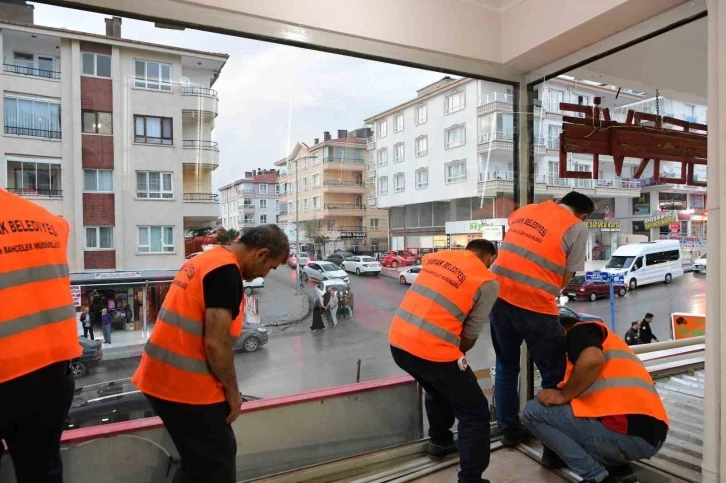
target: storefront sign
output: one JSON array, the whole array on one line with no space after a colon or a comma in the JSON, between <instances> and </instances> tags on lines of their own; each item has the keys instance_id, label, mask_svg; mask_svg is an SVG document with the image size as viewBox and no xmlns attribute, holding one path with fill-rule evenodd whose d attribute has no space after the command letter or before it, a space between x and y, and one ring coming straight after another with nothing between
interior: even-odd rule
<instances>
[{"instance_id":1,"label":"storefront sign","mask_svg":"<svg viewBox=\"0 0 726 483\"><path fill-rule=\"evenodd\" d=\"M70 288L71 294L74 302L74 306L78 307L81 306L81 287L77 285L71 285Z\"/></svg>"},{"instance_id":2,"label":"storefront sign","mask_svg":"<svg viewBox=\"0 0 726 483\"><path fill-rule=\"evenodd\" d=\"M141 277L141 272L102 272L94 274L94 279L99 280L114 280L136 278Z\"/></svg>"},{"instance_id":3,"label":"storefront sign","mask_svg":"<svg viewBox=\"0 0 726 483\"><path fill-rule=\"evenodd\" d=\"M644 221L645 229L648 230L662 226L667 225L678 222L678 219L676 213L671 211L653 217L647 218Z\"/></svg>"},{"instance_id":4,"label":"storefront sign","mask_svg":"<svg viewBox=\"0 0 726 483\"><path fill-rule=\"evenodd\" d=\"M673 339L677 340L691 338L705 335L705 329L706 317L704 314L682 313L673 313L671 316Z\"/></svg>"},{"instance_id":5,"label":"storefront sign","mask_svg":"<svg viewBox=\"0 0 726 483\"><path fill-rule=\"evenodd\" d=\"M632 215L649 215L651 211L651 204L650 193L644 193L638 198L634 198L632 201Z\"/></svg>"},{"instance_id":6,"label":"storefront sign","mask_svg":"<svg viewBox=\"0 0 726 483\"><path fill-rule=\"evenodd\" d=\"M593 229L597 229L609 231L621 231L621 222L613 220L585 220L584 222L587 228Z\"/></svg>"},{"instance_id":7,"label":"storefront sign","mask_svg":"<svg viewBox=\"0 0 726 483\"><path fill-rule=\"evenodd\" d=\"M614 198L593 198L592 200L594 204L594 211L590 214L589 218L592 220L612 219L615 218L614 202Z\"/></svg>"},{"instance_id":8,"label":"storefront sign","mask_svg":"<svg viewBox=\"0 0 726 483\"><path fill-rule=\"evenodd\" d=\"M503 241L503 226L499 225L486 225L482 227L482 237L487 240L492 241Z\"/></svg>"},{"instance_id":9,"label":"storefront sign","mask_svg":"<svg viewBox=\"0 0 726 483\"><path fill-rule=\"evenodd\" d=\"M659 195L659 210L683 210L687 209L687 194L683 193L674 193L661 192Z\"/></svg>"},{"instance_id":10,"label":"storefront sign","mask_svg":"<svg viewBox=\"0 0 726 483\"><path fill-rule=\"evenodd\" d=\"M364 231L357 231L353 232L340 232L340 238L343 239L362 239L366 238L366 232Z\"/></svg>"},{"instance_id":11,"label":"storefront sign","mask_svg":"<svg viewBox=\"0 0 726 483\"><path fill-rule=\"evenodd\" d=\"M693 236L687 236L665 235L660 235L659 239L664 240L680 240L681 245L691 247L699 247L706 246L706 240Z\"/></svg>"},{"instance_id":12,"label":"storefront sign","mask_svg":"<svg viewBox=\"0 0 726 483\"><path fill-rule=\"evenodd\" d=\"M481 235L485 226L503 226L506 228L508 225L508 220L505 218L495 218L497 219L476 220L449 222L445 222L445 232L447 235L470 234L474 234Z\"/></svg>"}]
</instances>

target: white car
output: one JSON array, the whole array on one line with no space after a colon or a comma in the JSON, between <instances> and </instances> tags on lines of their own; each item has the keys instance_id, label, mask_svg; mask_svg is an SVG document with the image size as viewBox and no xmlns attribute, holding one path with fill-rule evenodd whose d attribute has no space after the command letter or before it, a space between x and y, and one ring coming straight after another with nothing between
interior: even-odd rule
<instances>
[{"instance_id":1,"label":"white car","mask_svg":"<svg viewBox=\"0 0 726 483\"><path fill-rule=\"evenodd\" d=\"M347 272L354 272L359 276L365 273L371 273L377 276L381 271L380 263L372 257L368 256L355 256L342 262L341 268Z\"/></svg>"},{"instance_id":2,"label":"white car","mask_svg":"<svg viewBox=\"0 0 726 483\"><path fill-rule=\"evenodd\" d=\"M694 261L693 267L693 271L696 272L700 272L705 273L707 269L707 261L706 254L702 254L704 255Z\"/></svg>"},{"instance_id":3,"label":"white car","mask_svg":"<svg viewBox=\"0 0 726 483\"><path fill-rule=\"evenodd\" d=\"M323 281L335 279L340 279L347 283L349 282L349 277L347 273L332 262L322 261L309 261L302 269L301 279L304 283L310 279L316 281Z\"/></svg>"},{"instance_id":4,"label":"white car","mask_svg":"<svg viewBox=\"0 0 726 483\"><path fill-rule=\"evenodd\" d=\"M333 287L339 292L346 292L349 288L347 283L340 279L332 279L318 282L315 287L315 298L322 303L323 297L325 293L329 288Z\"/></svg>"},{"instance_id":5,"label":"white car","mask_svg":"<svg viewBox=\"0 0 726 483\"><path fill-rule=\"evenodd\" d=\"M256 277L252 282L243 281L243 285L245 294L250 295L253 293L254 289L264 288L264 279L261 277Z\"/></svg>"},{"instance_id":6,"label":"white car","mask_svg":"<svg viewBox=\"0 0 726 483\"><path fill-rule=\"evenodd\" d=\"M288 259L288 266L294 269L298 266L298 262L301 267L305 267L310 260L310 255L306 252L300 252L292 255Z\"/></svg>"},{"instance_id":7,"label":"white car","mask_svg":"<svg viewBox=\"0 0 726 483\"><path fill-rule=\"evenodd\" d=\"M408 285L413 284L421 270L421 266L417 266L405 270L400 274L399 280L402 285Z\"/></svg>"}]
</instances>

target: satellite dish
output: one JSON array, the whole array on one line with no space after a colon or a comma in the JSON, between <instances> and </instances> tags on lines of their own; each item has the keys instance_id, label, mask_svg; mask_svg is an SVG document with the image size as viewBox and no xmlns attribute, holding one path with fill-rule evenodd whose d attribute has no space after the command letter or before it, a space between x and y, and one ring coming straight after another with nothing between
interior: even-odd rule
<instances>
[{"instance_id":1,"label":"satellite dish","mask_svg":"<svg viewBox=\"0 0 726 483\"><path fill-rule=\"evenodd\" d=\"M189 78L185 76L183 76L180 78L180 82L182 86L190 86L191 84L191 82Z\"/></svg>"}]
</instances>

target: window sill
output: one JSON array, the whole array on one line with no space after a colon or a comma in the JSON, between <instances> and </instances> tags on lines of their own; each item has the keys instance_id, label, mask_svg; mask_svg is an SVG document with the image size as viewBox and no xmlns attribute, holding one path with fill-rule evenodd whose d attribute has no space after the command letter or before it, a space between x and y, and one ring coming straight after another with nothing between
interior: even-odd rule
<instances>
[{"instance_id":1,"label":"window sill","mask_svg":"<svg viewBox=\"0 0 726 483\"><path fill-rule=\"evenodd\" d=\"M114 191L97 191L83 190L82 193L87 194L113 194L116 192Z\"/></svg>"},{"instance_id":2,"label":"window sill","mask_svg":"<svg viewBox=\"0 0 726 483\"><path fill-rule=\"evenodd\" d=\"M132 88L133 90L137 90L151 92L156 92L166 94L174 94L174 91L172 86L172 90L165 90L148 88L138 87L134 85Z\"/></svg>"},{"instance_id":3,"label":"window sill","mask_svg":"<svg viewBox=\"0 0 726 483\"><path fill-rule=\"evenodd\" d=\"M84 248L84 252L104 252L113 251L116 249L114 248Z\"/></svg>"},{"instance_id":4,"label":"window sill","mask_svg":"<svg viewBox=\"0 0 726 483\"><path fill-rule=\"evenodd\" d=\"M398 130L394 130L394 134L397 133L403 132L404 130L405 129L400 129Z\"/></svg>"},{"instance_id":5,"label":"window sill","mask_svg":"<svg viewBox=\"0 0 726 483\"><path fill-rule=\"evenodd\" d=\"M417 153L416 156L417 157L423 157L427 155L428 154L427 150L426 152Z\"/></svg>"},{"instance_id":6,"label":"window sill","mask_svg":"<svg viewBox=\"0 0 726 483\"><path fill-rule=\"evenodd\" d=\"M428 185L424 185L420 186L417 186L416 189L421 190L419 189L424 189L428 188Z\"/></svg>"},{"instance_id":7,"label":"window sill","mask_svg":"<svg viewBox=\"0 0 726 483\"><path fill-rule=\"evenodd\" d=\"M448 180L444 183L447 184L455 184L467 181L467 179L465 178L461 179L453 180Z\"/></svg>"},{"instance_id":8,"label":"window sill","mask_svg":"<svg viewBox=\"0 0 726 483\"><path fill-rule=\"evenodd\" d=\"M30 194L17 194L17 196L28 199L32 199L53 200L63 200L63 196L52 196L48 195Z\"/></svg>"},{"instance_id":9,"label":"window sill","mask_svg":"<svg viewBox=\"0 0 726 483\"><path fill-rule=\"evenodd\" d=\"M165 148L173 148L176 146L173 144L164 144L144 143L134 142L131 144L138 146L162 147Z\"/></svg>"},{"instance_id":10,"label":"window sill","mask_svg":"<svg viewBox=\"0 0 726 483\"><path fill-rule=\"evenodd\" d=\"M149 256L170 255L176 255L177 253L176 251L172 252L138 252L137 250L136 255L141 256Z\"/></svg>"},{"instance_id":11,"label":"window sill","mask_svg":"<svg viewBox=\"0 0 726 483\"><path fill-rule=\"evenodd\" d=\"M464 110L466 106L465 105L451 110L447 112L445 112L445 115L453 114L454 113Z\"/></svg>"},{"instance_id":12,"label":"window sill","mask_svg":"<svg viewBox=\"0 0 726 483\"><path fill-rule=\"evenodd\" d=\"M4 137L12 138L25 139L42 141L51 142L55 142L59 143L62 142L62 137L61 139L55 138L51 138L36 136L19 135L11 134L3 134Z\"/></svg>"},{"instance_id":13,"label":"window sill","mask_svg":"<svg viewBox=\"0 0 726 483\"><path fill-rule=\"evenodd\" d=\"M110 80L113 78L110 76L108 77L104 76L100 76L96 75L88 74L81 73L81 77L84 77L102 79Z\"/></svg>"},{"instance_id":14,"label":"window sill","mask_svg":"<svg viewBox=\"0 0 726 483\"><path fill-rule=\"evenodd\" d=\"M109 137L113 137L113 133L109 134L96 133L82 132L82 135L93 136Z\"/></svg>"},{"instance_id":15,"label":"window sill","mask_svg":"<svg viewBox=\"0 0 726 483\"><path fill-rule=\"evenodd\" d=\"M45 81L49 81L59 83L61 82L61 79L57 79L41 76L28 75L24 74L20 74L9 72L3 71L3 75L27 79L29 78L33 79L37 79Z\"/></svg>"},{"instance_id":16,"label":"window sill","mask_svg":"<svg viewBox=\"0 0 726 483\"><path fill-rule=\"evenodd\" d=\"M427 123L427 119L423 120L419 122L416 122L415 125L418 126L422 125Z\"/></svg>"},{"instance_id":17,"label":"window sill","mask_svg":"<svg viewBox=\"0 0 726 483\"><path fill-rule=\"evenodd\" d=\"M465 146L465 143L459 143L461 144L457 144L449 146L445 146L445 148L446 150L453 149L460 147Z\"/></svg>"}]
</instances>

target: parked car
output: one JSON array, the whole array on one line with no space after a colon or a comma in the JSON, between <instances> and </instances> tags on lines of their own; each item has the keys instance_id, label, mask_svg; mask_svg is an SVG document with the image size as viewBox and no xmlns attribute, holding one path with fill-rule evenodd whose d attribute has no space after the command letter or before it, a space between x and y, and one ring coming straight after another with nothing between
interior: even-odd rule
<instances>
[{"instance_id":1,"label":"parked car","mask_svg":"<svg viewBox=\"0 0 726 483\"><path fill-rule=\"evenodd\" d=\"M416 279L421 270L421 266L416 266L402 271L399 280L402 285L409 285L413 283Z\"/></svg>"},{"instance_id":2,"label":"parked car","mask_svg":"<svg viewBox=\"0 0 726 483\"><path fill-rule=\"evenodd\" d=\"M609 282L599 282L587 281L584 275L577 275L572 278L567 286L562 290L562 294L567 296L569 299L586 300L594 301L603 297L609 297ZM627 294L627 289L625 284L614 284L614 293L621 297Z\"/></svg>"},{"instance_id":3,"label":"parked car","mask_svg":"<svg viewBox=\"0 0 726 483\"><path fill-rule=\"evenodd\" d=\"M347 272L354 272L359 276L366 273L371 273L376 276L380 274L381 266L377 260L369 256L353 256L353 257L342 262L341 268Z\"/></svg>"},{"instance_id":4,"label":"parked car","mask_svg":"<svg viewBox=\"0 0 726 483\"><path fill-rule=\"evenodd\" d=\"M560 317L565 316L574 317L580 321L597 322L604 323L603 319L600 317L588 314L576 312L563 305L559 305L558 308Z\"/></svg>"},{"instance_id":5,"label":"parked car","mask_svg":"<svg viewBox=\"0 0 726 483\"><path fill-rule=\"evenodd\" d=\"M315 296L316 300L322 301L324 294L328 289L332 287L339 291L346 291L349 287L347 283L341 279L331 279L318 282L315 287Z\"/></svg>"},{"instance_id":6,"label":"parked car","mask_svg":"<svg viewBox=\"0 0 726 483\"><path fill-rule=\"evenodd\" d=\"M354 257L354 254L347 252L336 252L329 256L326 261L334 263L338 266L342 266L343 262L350 259Z\"/></svg>"},{"instance_id":7,"label":"parked car","mask_svg":"<svg viewBox=\"0 0 726 483\"><path fill-rule=\"evenodd\" d=\"M268 333L266 328L260 324L254 324L245 322L243 325L242 334L235 344L234 351L254 352L264 345L268 343L269 338Z\"/></svg>"},{"instance_id":8,"label":"parked car","mask_svg":"<svg viewBox=\"0 0 726 483\"><path fill-rule=\"evenodd\" d=\"M381 258L380 262L382 266L387 267L391 267L396 268L400 266L407 266L415 264L415 260L410 258L405 258L401 256L395 251L389 251L384 254Z\"/></svg>"},{"instance_id":9,"label":"parked car","mask_svg":"<svg viewBox=\"0 0 726 483\"><path fill-rule=\"evenodd\" d=\"M96 426L151 417L156 416L148 400L135 386L130 379L122 379L76 388L70 409L64 425L65 430ZM258 397L243 395L243 400L248 401L260 400Z\"/></svg>"},{"instance_id":10,"label":"parked car","mask_svg":"<svg viewBox=\"0 0 726 483\"><path fill-rule=\"evenodd\" d=\"M302 269L301 279L304 283L310 279L314 281L321 281L333 279L343 279L346 283L349 282L349 277L347 273L334 263L326 261L315 262L311 261Z\"/></svg>"},{"instance_id":11,"label":"parked car","mask_svg":"<svg viewBox=\"0 0 726 483\"><path fill-rule=\"evenodd\" d=\"M300 252L289 256L287 264L292 268L296 268L298 264L303 268L310 260L310 255L306 252Z\"/></svg>"},{"instance_id":12,"label":"parked car","mask_svg":"<svg viewBox=\"0 0 726 483\"><path fill-rule=\"evenodd\" d=\"M243 281L244 290L247 295L251 295L255 289L264 288L265 283L263 277L256 277L252 282Z\"/></svg>"},{"instance_id":13,"label":"parked car","mask_svg":"<svg viewBox=\"0 0 726 483\"><path fill-rule=\"evenodd\" d=\"M84 351L79 358L72 360L70 367L74 380L87 375L89 370L98 366L103 356L102 345L102 341L98 340L91 340L84 337L79 337L79 343Z\"/></svg>"},{"instance_id":14,"label":"parked car","mask_svg":"<svg viewBox=\"0 0 726 483\"><path fill-rule=\"evenodd\" d=\"M707 265L707 261L706 254L703 254L703 255L694 261L693 267L693 271L695 272L706 273Z\"/></svg>"},{"instance_id":15,"label":"parked car","mask_svg":"<svg viewBox=\"0 0 726 483\"><path fill-rule=\"evenodd\" d=\"M402 258L407 261L409 265L420 265L422 261L422 256L411 252L407 250L399 250L395 251L392 251Z\"/></svg>"}]
</instances>

